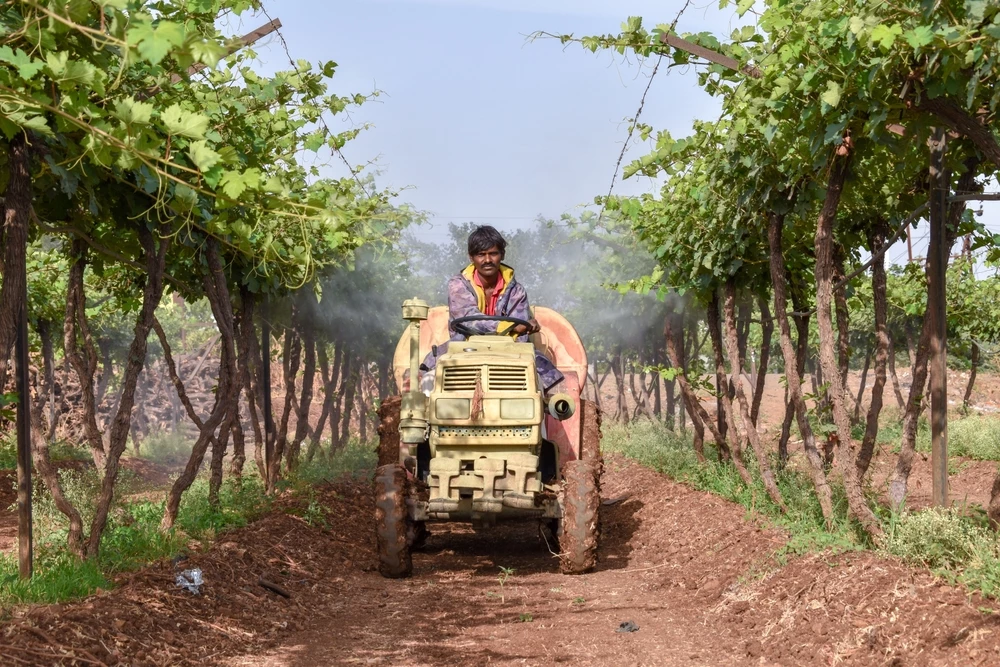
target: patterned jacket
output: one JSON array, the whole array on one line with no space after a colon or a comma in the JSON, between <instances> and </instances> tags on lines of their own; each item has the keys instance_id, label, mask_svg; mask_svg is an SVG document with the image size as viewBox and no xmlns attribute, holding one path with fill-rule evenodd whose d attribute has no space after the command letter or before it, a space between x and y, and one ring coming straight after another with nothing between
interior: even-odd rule
<instances>
[{"instance_id":1,"label":"patterned jacket","mask_svg":"<svg viewBox=\"0 0 1000 667\"><path fill-rule=\"evenodd\" d=\"M485 302L485 293L475 285L472 278L474 266L470 263L462 272L449 279L448 288L449 322L464 317L483 314ZM532 319L527 293L521 284L516 281L513 268L501 263L500 269L505 283L496 307L496 315L521 319L526 321ZM562 380L563 375L548 358L536 349L536 369L539 375L544 389L548 389ZM481 321L465 323L466 327L480 334L488 335L495 334L498 330L502 332L513 325L506 322ZM429 353L421 366L421 370L430 371L436 366L437 358L446 352L448 343L438 346ZM466 340L466 336L453 330L449 342ZM530 338L526 333L515 337L516 342L530 342Z\"/></svg>"}]
</instances>

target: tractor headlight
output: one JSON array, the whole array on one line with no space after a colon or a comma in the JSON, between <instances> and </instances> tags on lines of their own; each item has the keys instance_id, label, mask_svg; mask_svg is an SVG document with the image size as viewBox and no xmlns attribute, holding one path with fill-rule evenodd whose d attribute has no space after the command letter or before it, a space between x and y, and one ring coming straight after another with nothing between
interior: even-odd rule
<instances>
[{"instance_id":1,"label":"tractor headlight","mask_svg":"<svg viewBox=\"0 0 1000 667\"><path fill-rule=\"evenodd\" d=\"M464 398L438 398L435 402L435 414L437 419L454 420L468 419L470 416L470 399Z\"/></svg>"},{"instance_id":2,"label":"tractor headlight","mask_svg":"<svg viewBox=\"0 0 1000 667\"><path fill-rule=\"evenodd\" d=\"M530 420L535 418L535 400L530 398L505 398L500 400L500 415L501 419L519 420Z\"/></svg>"}]
</instances>

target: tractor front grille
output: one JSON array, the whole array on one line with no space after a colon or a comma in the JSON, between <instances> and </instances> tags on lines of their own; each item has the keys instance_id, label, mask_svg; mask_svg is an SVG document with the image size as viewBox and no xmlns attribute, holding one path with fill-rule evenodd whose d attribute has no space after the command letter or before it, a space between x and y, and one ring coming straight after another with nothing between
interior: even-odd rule
<instances>
[{"instance_id":1,"label":"tractor front grille","mask_svg":"<svg viewBox=\"0 0 1000 667\"><path fill-rule=\"evenodd\" d=\"M526 391L528 387L527 374L527 368L523 366L490 366L488 374L488 383L490 391Z\"/></svg>"},{"instance_id":2,"label":"tractor front grille","mask_svg":"<svg viewBox=\"0 0 1000 667\"><path fill-rule=\"evenodd\" d=\"M443 390L447 392L470 391L475 391L477 379L480 375L482 371L481 366L449 366L444 368Z\"/></svg>"},{"instance_id":3,"label":"tractor front grille","mask_svg":"<svg viewBox=\"0 0 1000 667\"><path fill-rule=\"evenodd\" d=\"M477 426L442 426L437 427L440 438L467 438L472 437L476 438L505 439L529 439L532 434L532 426L483 427Z\"/></svg>"}]
</instances>

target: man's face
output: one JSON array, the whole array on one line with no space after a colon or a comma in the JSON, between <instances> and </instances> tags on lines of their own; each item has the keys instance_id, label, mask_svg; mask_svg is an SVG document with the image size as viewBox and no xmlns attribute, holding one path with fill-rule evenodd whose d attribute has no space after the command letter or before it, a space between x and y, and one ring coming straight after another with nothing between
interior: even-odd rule
<instances>
[{"instance_id":1,"label":"man's face","mask_svg":"<svg viewBox=\"0 0 1000 667\"><path fill-rule=\"evenodd\" d=\"M502 253L496 245L492 247L476 254L469 256L476 270L481 277L487 279L491 279L498 274L500 263L502 259Z\"/></svg>"}]
</instances>

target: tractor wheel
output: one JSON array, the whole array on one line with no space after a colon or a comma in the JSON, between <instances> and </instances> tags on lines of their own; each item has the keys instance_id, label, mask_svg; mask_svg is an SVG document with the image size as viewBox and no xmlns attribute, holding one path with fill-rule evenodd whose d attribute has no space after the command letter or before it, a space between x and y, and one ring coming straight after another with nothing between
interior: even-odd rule
<instances>
[{"instance_id":1,"label":"tractor wheel","mask_svg":"<svg viewBox=\"0 0 1000 667\"><path fill-rule=\"evenodd\" d=\"M564 574L579 574L587 572L595 566L597 558L599 496L596 466L591 462L579 460L568 462L564 468L563 516L560 521L558 539L560 554L560 569Z\"/></svg>"},{"instance_id":2,"label":"tractor wheel","mask_svg":"<svg viewBox=\"0 0 1000 667\"><path fill-rule=\"evenodd\" d=\"M400 464L395 463L378 467L376 471L374 483L377 543L379 560L379 570L382 575L389 578L409 577L412 572L412 562L410 550L411 527L406 502L408 483L406 472Z\"/></svg>"},{"instance_id":3,"label":"tractor wheel","mask_svg":"<svg viewBox=\"0 0 1000 667\"><path fill-rule=\"evenodd\" d=\"M379 435L378 458L378 466L384 466L400 462L400 436L399 429L401 405L401 397L397 396L387 397L378 409L379 425L377 430Z\"/></svg>"},{"instance_id":4,"label":"tractor wheel","mask_svg":"<svg viewBox=\"0 0 1000 667\"><path fill-rule=\"evenodd\" d=\"M594 464L599 490L603 471L603 456L601 450L601 413L599 407L594 401L586 400L581 400L581 414L580 418L581 432L581 459Z\"/></svg>"}]
</instances>

